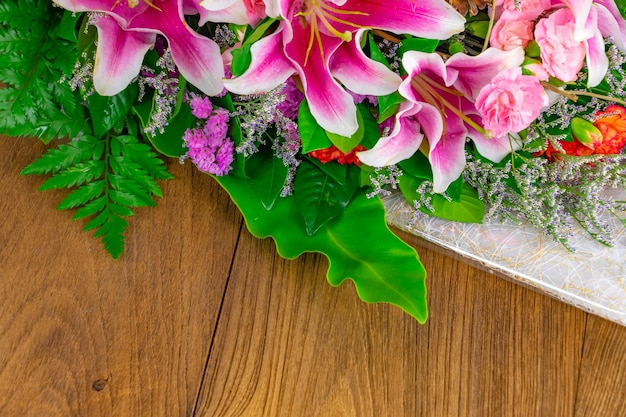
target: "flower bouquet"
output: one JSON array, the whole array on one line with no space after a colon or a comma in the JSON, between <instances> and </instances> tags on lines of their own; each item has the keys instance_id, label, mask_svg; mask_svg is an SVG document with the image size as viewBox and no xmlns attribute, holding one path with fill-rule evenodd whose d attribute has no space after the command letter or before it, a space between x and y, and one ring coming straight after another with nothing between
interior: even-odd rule
<instances>
[{"instance_id":1,"label":"flower bouquet","mask_svg":"<svg viewBox=\"0 0 626 417\"><path fill-rule=\"evenodd\" d=\"M307 251L323 252L329 259L328 281L334 286L350 278L364 302L392 302L421 322L427 319L425 271L414 249L397 238L387 226L384 199L400 198L411 213L403 223L414 224L427 216L466 225L496 219L528 224L573 252L574 224L599 243L612 246L624 227L624 196L608 191L626 189L626 28L621 1L613 0L448 0L53 0L4 0L0 5L0 114L0 134L35 137L51 145L46 154L23 169L24 174L48 174L41 189L70 188L58 209L72 209L116 259L123 253L124 231L135 207L154 205L161 192L157 181L170 178L161 156L176 158L214 177L241 210L251 234L274 239L280 256L292 259Z\"/></svg>"}]
</instances>

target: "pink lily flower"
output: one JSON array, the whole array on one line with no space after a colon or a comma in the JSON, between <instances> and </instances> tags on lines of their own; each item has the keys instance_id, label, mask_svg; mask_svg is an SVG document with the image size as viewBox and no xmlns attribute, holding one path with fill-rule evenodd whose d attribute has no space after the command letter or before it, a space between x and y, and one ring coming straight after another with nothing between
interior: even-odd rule
<instances>
[{"instance_id":1,"label":"pink lily flower","mask_svg":"<svg viewBox=\"0 0 626 417\"><path fill-rule=\"evenodd\" d=\"M157 34L163 35L168 41L172 56L181 74L191 83L208 95L218 95L223 89L224 70L219 48L215 42L195 32L185 23L183 9L188 12L190 6L197 6L198 0L188 0L183 5L183 0L161 0L141 1L132 8L126 0L52 0L57 4L66 9L77 12L97 12L95 23L98 30L98 45L96 53L94 72L94 87L100 95L115 95L124 89L139 73L145 53L154 46Z\"/></svg>"},{"instance_id":2,"label":"pink lily flower","mask_svg":"<svg viewBox=\"0 0 626 417\"><path fill-rule=\"evenodd\" d=\"M366 57L358 44L367 29L377 29L434 39L446 39L464 29L464 18L443 0L396 0L392 2L380 0L266 0L266 12L273 17L279 17L283 20L275 33L257 42L252 48L252 61L247 71L239 77L225 81L226 89L239 94L261 93L279 85L295 73L299 76L313 116L322 127L330 132L349 137L358 129L356 107L344 87L360 95L386 95L396 90L402 80L385 66Z\"/></svg>"},{"instance_id":3,"label":"pink lily flower","mask_svg":"<svg viewBox=\"0 0 626 417\"><path fill-rule=\"evenodd\" d=\"M460 176L465 166L465 144L467 137L473 141L479 153L494 162L498 162L516 148L507 134L496 138L481 126L479 114L474 105L475 98L483 87L492 80L494 76L505 69L519 66L524 58L524 50L520 47L510 51L506 51L490 48L478 56L455 54L445 64L440 55L412 51L404 54L403 65L409 75L403 81L398 91L407 101L401 104L396 116L394 129L388 136L382 137L372 149L358 153L358 158L365 164L376 167L392 165L410 157L419 150L427 153L433 172L433 190L439 193L444 192L450 184Z\"/></svg>"}]
</instances>

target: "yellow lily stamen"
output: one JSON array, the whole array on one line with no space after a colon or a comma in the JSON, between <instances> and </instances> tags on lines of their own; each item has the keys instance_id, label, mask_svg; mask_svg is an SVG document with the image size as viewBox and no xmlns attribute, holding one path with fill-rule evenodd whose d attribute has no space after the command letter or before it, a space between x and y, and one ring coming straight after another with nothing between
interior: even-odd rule
<instances>
[{"instance_id":1,"label":"yellow lily stamen","mask_svg":"<svg viewBox=\"0 0 626 417\"><path fill-rule=\"evenodd\" d=\"M493 137L493 132L485 129L466 115L458 108L448 101L434 90L433 86L442 85L421 74L419 74L411 80L411 85L420 93L427 103L432 104L422 93L425 92L439 102L441 106L436 106L441 114L444 122L444 137L445 135L445 126L446 110L450 111L463 120L467 124L482 134L485 138L489 139ZM456 92L455 95L460 96L463 94L457 94Z\"/></svg>"},{"instance_id":2,"label":"yellow lily stamen","mask_svg":"<svg viewBox=\"0 0 626 417\"><path fill-rule=\"evenodd\" d=\"M136 7L139 3L139 0L126 0L128 5L131 9ZM142 0L151 7L159 11L163 11L161 9L155 5L149 0ZM116 0L111 9L112 10L116 7L117 7L121 0Z\"/></svg>"},{"instance_id":3,"label":"yellow lily stamen","mask_svg":"<svg viewBox=\"0 0 626 417\"><path fill-rule=\"evenodd\" d=\"M331 34L346 42L352 41L352 32L348 30L342 32L335 27L334 24L342 24L357 29L369 29L371 28L348 21L336 15L368 15L364 12L348 10L344 10L328 5L322 0L306 0L301 11L294 14L294 17L300 17L302 26L310 25L310 38L307 47L305 59L305 66L308 61L314 44L317 43L321 53L323 62L326 63L320 31L320 24Z\"/></svg>"}]
</instances>

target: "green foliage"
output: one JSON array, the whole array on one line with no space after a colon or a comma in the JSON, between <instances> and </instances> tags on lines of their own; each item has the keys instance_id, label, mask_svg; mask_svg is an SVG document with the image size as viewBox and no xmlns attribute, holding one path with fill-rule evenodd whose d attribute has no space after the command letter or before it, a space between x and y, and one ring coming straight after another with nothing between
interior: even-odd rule
<instances>
[{"instance_id":1,"label":"green foliage","mask_svg":"<svg viewBox=\"0 0 626 417\"><path fill-rule=\"evenodd\" d=\"M302 153L307 153L313 151L330 147L332 143L326 135L325 131L317 122L311 112L307 101L303 100L299 108L298 117L298 128L302 143Z\"/></svg>"},{"instance_id":2,"label":"green foliage","mask_svg":"<svg viewBox=\"0 0 626 417\"><path fill-rule=\"evenodd\" d=\"M80 98L65 84L58 82L64 77L70 77L77 58L75 43L70 39L66 39L68 33L73 32L76 19L63 17L64 13L62 9L54 7L50 1L25 0L3 0L0 4L0 57L0 82L5 85L0 91L0 132L13 136L38 136L46 143L55 137L74 136L85 128L85 110L79 103Z\"/></svg>"},{"instance_id":3,"label":"green foliage","mask_svg":"<svg viewBox=\"0 0 626 417\"><path fill-rule=\"evenodd\" d=\"M254 190L264 184L257 179L251 180L229 176L215 178L224 187L243 214L248 228L253 235L259 238L272 237L276 243L278 254L290 260L305 252L321 252L329 259L328 282L336 287L348 278L354 282L359 297L366 302L386 302L398 306L422 323L427 319L427 312L425 278L426 273L414 249L405 243L391 232L386 224L383 203L377 198L368 199L362 190L354 197L341 216L321 224L314 235L307 234L302 216L295 196L275 199L270 210ZM271 161L265 159L258 168L270 170Z\"/></svg>"},{"instance_id":4,"label":"green foliage","mask_svg":"<svg viewBox=\"0 0 626 417\"><path fill-rule=\"evenodd\" d=\"M281 159L274 157L272 150L268 147L262 147L259 152L251 157L249 162L246 166L246 172L248 180L252 190L256 195L260 202L267 210L271 210L276 200L280 198L283 188L287 180L288 172L288 168Z\"/></svg>"},{"instance_id":5,"label":"green foliage","mask_svg":"<svg viewBox=\"0 0 626 417\"><path fill-rule=\"evenodd\" d=\"M354 173L339 181L316 165L304 159L300 165L294 183L294 190L295 200L298 212L302 214L305 222L305 230L307 235L312 236L325 224L336 218L341 217L350 202L359 183L359 175L358 171L348 169L347 173ZM329 165L337 165L330 162Z\"/></svg>"},{"instance_id":6,"label":"green foliage","mask_svg":"<svg viewBox=\"0 0 626 417\"><path fill-rule=\"evenodd\" d=\"M254 43L263 37L270 27L272 27L276 21L275 19L267 17L253 28L247 25L247 29L242 46L232 51L232 60L231 71L233 75L238 76L244 73L250 66L252 58L251 48Z\"/></svg>"},{"instance_id":7,"label":"green foliage","mask_svg":"<svg viewBox=\"0 0 626 417\"><path fill-rule=\"evenodd\" d=\"M83 230L97 229L94 236L101 237L106 250L115 258L121 255L124 245L124 232L128 224L124 217L133 215L132 207L151 206L155 205L153 196L161 197L162 193L155 180L171 178L164 165L148 145L139 142L135 137L126 135L116 136L108 134L101 140L93 136L81 136L67 143L52 149L22 170L21 174L52 174L50 178L41 186L40 190L68 188L72 190L58 206L58 209L78 209L73 217L75 219L90 218Z\"/></svg>"},{"instance_id":8,"label":"green foliage","mask_svg":"<svg viewBox=\"0 0 626 417\"><path fill-rule=\"evenodd\" d=\"M434 193L423 196L416 191L423 180L404 173L399 179L399 187L406 200L410 202L415 200L419 201L425 198L428 198L432 211L423 205L419 208L423 213L451 221L473 223L482 223L485 211L484 202L479 198L476 190L467 184L458 181L459 186L455 196L457 198L447 199L440 194Z\"/></svg>"}]
</instances>

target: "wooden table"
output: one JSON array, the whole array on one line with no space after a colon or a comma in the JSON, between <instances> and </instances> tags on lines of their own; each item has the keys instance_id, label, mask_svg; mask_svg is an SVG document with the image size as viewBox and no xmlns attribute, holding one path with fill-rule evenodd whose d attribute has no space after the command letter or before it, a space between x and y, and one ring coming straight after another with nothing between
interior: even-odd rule
<instances>
[{"instance_id":1,"label":"wooden table","mask_svg":"<svg viewBox=\"0 0 626 417\"><path fill-rule=\"evenodd\" d=\"M126 251L118 261L112 260L91 233L82 233L83 221L71 221L72 213L54 210L66 193L54 191L38 192L44 177L18 177L18 172L45 149L33 140L0 138L0 416L171 417L286 417L539 416L626 416L626 329L472 267L455 258L429 249L416 237L401 235L417 248L428 271L430 318L423 327L394 307L359 302L351 283L334 289L325 281L326 259L313 253L289 262L275 255L273 241L253 239L226 194L208 177L196 172L190 164L167 163L176 180L162 183L165 195L156 208L141 209L130 221Z\"/></svg>"}]
</instances>

